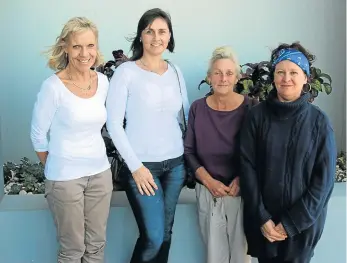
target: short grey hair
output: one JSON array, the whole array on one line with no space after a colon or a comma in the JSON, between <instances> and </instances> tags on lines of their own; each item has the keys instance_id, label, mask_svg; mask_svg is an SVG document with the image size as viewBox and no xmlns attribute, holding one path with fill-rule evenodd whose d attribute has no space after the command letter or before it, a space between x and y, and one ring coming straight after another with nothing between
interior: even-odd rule
<instances>
[{"instance_id":1,"label":"short grey hair","mask_svg":"<svg viewBox=\"0 0 347 263\"><path fill-rule=\"evenodd\" d=\"M213 67L213 65L217 60L222 59L230 59L235 65L237 77L237 79L240 79L241 77L241 68L236 55L232 48L229 46L223 46L216 48L213 52L209 62L209 67L207 73L207 75L210 75Z\"/></svg>"}]
</instances>

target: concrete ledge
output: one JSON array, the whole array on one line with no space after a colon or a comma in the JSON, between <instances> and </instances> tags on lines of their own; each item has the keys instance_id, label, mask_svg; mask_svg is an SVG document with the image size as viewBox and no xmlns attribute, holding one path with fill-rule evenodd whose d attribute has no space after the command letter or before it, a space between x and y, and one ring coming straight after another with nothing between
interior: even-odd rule
<instances>
[{"instance_id":1,"label":"concrete ledge","mask_svg":"<svg viewBox=\"0 0 347 263\"><path fill-rule=\"evenodd\" d=\"M48 209L48 205L45 198L43 194L37 194L33 195L4 195L2 202L0 204L0 211L25 211L40 210L44 210ZM111 203L111 207L129 207L129 203L124 191L113 192ZM190 204L196 202L195 191L196 190L185 188L181 192L179 199L179 204Z\"/></svg>"},{"instance_id":2,"label":"concrete ledge","mask_svg":"<svg viewBox=\"0 0 347 263\"><path fill-rule=\"evenodd\" d=\"M48 205L45 198L41 193L36 195L5 195L0 203L0 211L22 211L43 210L48 210ZM126 195L124 191L113 192L111 203L111 207L129 207L129 203L127 199ZM194 204L196 201L195 190L186 188L184 188L181 193L179 199L178 204ZM334 191L331 199L336 198L346 198L346 183L335 183Z\"/></svg>"}]
</instances>

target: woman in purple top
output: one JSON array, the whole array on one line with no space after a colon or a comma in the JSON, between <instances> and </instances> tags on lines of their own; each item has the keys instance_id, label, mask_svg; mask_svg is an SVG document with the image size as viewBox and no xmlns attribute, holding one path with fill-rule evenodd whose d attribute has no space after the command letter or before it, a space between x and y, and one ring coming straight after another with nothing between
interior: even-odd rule
<instances>
[{"instance_id":1,"label":"woman in purple top","mask_svg":"<svg viewBox=\"0 0 347 263\"><path fill-rule=\"evenodd\" d=\"M239 195L239 177L237 161L237 136L242 122L250 104L249 98L234 92L234 87L240 77L240 69L238 61L230 47L220 47L213 52L208 71L208 78L213 90L213 95L195 101L191 106L188 121L188 127L185 142L185 156L189 165L193 170L199 183L196 187L197 203L201 233L206 247L208 263L237 263L250 262L250 257L246 255L246 242L243 229L242 217L243 213L241 197Z\"/></svg>"}]
</instances>

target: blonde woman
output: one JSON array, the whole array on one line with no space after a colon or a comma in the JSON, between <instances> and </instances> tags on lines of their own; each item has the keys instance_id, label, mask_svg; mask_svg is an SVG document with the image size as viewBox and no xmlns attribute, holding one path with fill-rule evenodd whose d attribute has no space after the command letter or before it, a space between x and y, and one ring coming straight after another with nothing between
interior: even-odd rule
<instances>
[{"instance_id":1,"label":"blonde woman","mask_svg":"<svg viewBox=\"0 0 347 263\"><path fill-rule=\"evenodd\" d=\"M239 129L246 114L253 101L247 97L233 92L240 75L240 68L236 57L230 47L220 47L213 52L208 71L208 79L212 86L213 94L205 98L196 100L191 106L188 121L188 128L185 141L185 156L188 163L195 173L197 181L196 190L200 227L203 239L206 246L208 263L237 263L250 262L250 258L246 254L246 242L243 230L242 218L243 214L242 201L239 195L239 166L237 160L238 154L237 150Z\"/></svg>"},{"instance_id":2,"label":"blonde woman","mask_svg":"<svg viewBox=\"0 0 347 263\"><path fill-rule=\"evenodd\" d=\"M58 263L65 263L94 263L103 262L107 219L109 214L110 201L112 192L112 179L104 143L100 131L106 120L105 100L108 90L108 81L106 76L89 69L101 63L101 56L98 49L98 31L95 25L88 19L81 17L75 17L68 21L63 28L55 44L48 52L50 56L48 63L49 67L57 72L43 82L34 107L31 128L31 139L35 150L40 160L45 166L45 194L56 225L59 244Z\"/></svg>"}]
</instances>

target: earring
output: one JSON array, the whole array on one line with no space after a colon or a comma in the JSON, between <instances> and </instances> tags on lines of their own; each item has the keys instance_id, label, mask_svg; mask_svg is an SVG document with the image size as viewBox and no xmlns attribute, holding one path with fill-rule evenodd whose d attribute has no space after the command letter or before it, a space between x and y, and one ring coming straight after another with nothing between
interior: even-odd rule
<instances>
[{"instance_id":1,"label":"earring","mask_svg":"<svg viewBox=\"0 0 347 263\"><path fill-rule=\"evenodd\" d=\"M312 88L310 83L307 83L303 85L303 91L304 93L308 93L311 92Z\"/></svg>"},{"instance_id":2,"label":"earring","mask_svg":"<svg viewBox=\"0 0 347 263\"><path fill-rule=\"evenodd\" d=\"M139 41L142 42L142 39L140 37Z\"/></svg>"},{"instance_id":3,"label":"earring","mask_svg":"<svg viewBox=\"0 0 347 263\"><path fill-rule=\"evenodd\" d=\"M65 59L68 59L68 55L65 51Z\"/></svg>"}]
</instances>

